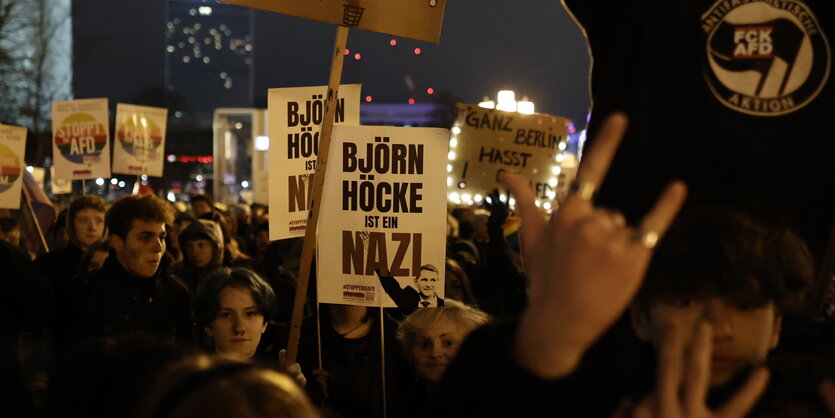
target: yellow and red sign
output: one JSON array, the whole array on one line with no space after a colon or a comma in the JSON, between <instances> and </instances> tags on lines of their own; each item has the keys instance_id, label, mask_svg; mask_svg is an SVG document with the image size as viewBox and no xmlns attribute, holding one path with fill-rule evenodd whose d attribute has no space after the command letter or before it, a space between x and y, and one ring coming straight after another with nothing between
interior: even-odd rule
<instances>
[{"instance_id":1,"label":"yellow and red sign","mask_svg":"<svg viewBox=\"0 0 835 418\"><path fill-rule=\"evenodd\" d=\"M11 209L19 209L21 193L23 168L24 164L23 155L25 151L25 146L27 129L23 127L4 125L0 127L0 208Z\"/></svg>"},{"instance_id":2,"label":"yellow and red sign","mask_svg":"<svg viewBox=\"0 0 835 418\"><path fill-rule=\"evenodd\" d=\"M106 177L110 176L110 161L107 99L82 99L70 101L53 102L53 158L58 178L73 180Z\"/></svg>"},{"instance_id":3,"label":"yellow and red sign","mask_svg":"<svg viewBox=\"0 0 835 418\"><path fill-rule=\"evenodd\" d=\"M157 177L162 177L167 109L162 108L132 105L119 103L117 106L113 169L114 173L137 175L145 174Z\"/></svg>"}]
</instances>

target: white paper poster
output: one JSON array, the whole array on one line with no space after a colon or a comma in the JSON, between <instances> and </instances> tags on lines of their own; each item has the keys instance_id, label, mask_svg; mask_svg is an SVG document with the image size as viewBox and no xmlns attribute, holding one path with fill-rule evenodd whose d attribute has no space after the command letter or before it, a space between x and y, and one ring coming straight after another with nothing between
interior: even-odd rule
<instances>
[{"instance_id":1,"label":"white paper poster","mask_svg":"<svg viewBox=\"0 0 835 418\"><path fill-rule=\"evenodd\" d=\"M116 113L115 136L113 162L113 172L132 175L140 175L144 174L156 177L162 177L163 171L167 115L167 109L118 103Z\"/></svg>"},{"instance_id":2,"label":"white paper poster","mask_svg":"<svg viewBox=\"0 0 835 418\"><path fill-rule=\"evenodd\" d=\"M53 155L56 178L72 180L110 177L109 121L107 98L98 99L83 99L68 101L57 101L52 103Z\"/></svg>"},{"instance_id":3,"label":"white paper poster","mask_svg":"<svg viewBox=\"0 0 835 418\"><path fill-rule=\"evenodd\" d=\"M51 189L51 193L56 195L59 194L72 194L72 180L62 179L56 178L55 173L55 169L54 165L50 167Z\"/></svg>"},{"instance_id":4,"label":"white paper poster","mask_svg":"<svg viewBox=\"0 0 835 418\"><path fill-rule=\"evenodd\" d=\"M418 128L335 126L318 229L317 282L319 302L341 304L390 307L407 305L413 307L424 301L429 306L442 306L444 285L446 211L446 163L448 130L435 128Z\"/></svg>"},{"instance_id":5,"label":"white paper poster","mask_svg":"<svg viewBox=\"0 0 835 418\"><path fill-rule=\"evenodd\" d=\"M20 203L22 182L23 182L22 176L25 163L24 157L27 129L22 127L7 125L2 125L0 128L0 208L9 209L19 209Z\"/></svg>"},{"instance_id":6,"label":"white paper poster","mask_svg":"<svg viewBox=\"0 0 835 418\"><path fill-rule=\"evenodd\" d=\"M268 109L270 145L269 150L269 180L270 240L277 240L304 236L308 215L307 207L309 194L312 190L313 180L318 153L319 135L324 114L327 86L284 88L268 89ZM335 124L359 125L360 84L339 86L335 118Z\"/></svg>"}]
</instances>

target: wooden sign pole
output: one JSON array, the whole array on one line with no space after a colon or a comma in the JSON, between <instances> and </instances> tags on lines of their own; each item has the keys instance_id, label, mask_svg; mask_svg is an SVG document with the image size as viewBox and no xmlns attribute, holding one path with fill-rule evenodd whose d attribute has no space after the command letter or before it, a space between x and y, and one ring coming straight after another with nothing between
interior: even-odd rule
<instances>
[{"instance_id":1,"label":"wooden sign pole","mask_svg":"<svg viewBox=\"0 0 835 418\"><path fill-rule=\"evenodd\" d=\"M287 364L296 362L303 310L306 301L307 291L313 256L316 245L316 237L320 206L326 171L332 131L334 121L338 89L341 79L348 32L348 26L337 26L337 30L335 44L333 49L332 62L325 108L325 113L320 134L318 159L314 176L314 186L308 202L309 213L305 232L304 243L296 291L287 351Z\"/></svg>"}]
</instances>

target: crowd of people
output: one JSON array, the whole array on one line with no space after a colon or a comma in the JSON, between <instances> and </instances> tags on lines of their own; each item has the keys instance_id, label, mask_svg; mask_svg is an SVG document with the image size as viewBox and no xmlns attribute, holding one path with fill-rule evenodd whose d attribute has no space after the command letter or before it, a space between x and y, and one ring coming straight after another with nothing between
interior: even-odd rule
<instances>
[{"instance_id":1,"label":"crowd of people","mask_svg":"<svg viewBox=\"0 0 835 418\"><path fill-rule=\"evenodd\" d=\"M821 306L813 321L809 318L814 259L804 242L791 230L762 222L739 209L713 206L690 207L678 215L686 193L682 183L672 183L638 227L630 227L618 211L596 208L592 199L622 134L624 119L615 115L586 159L571 194L549 221L535 205L527 181L511 174L501 178L516 199L516 215L495 191L481 208L457 207L450 211L443 297L435 286L439 276L436 266L423 265L410 286L401 288L392 277L375 274L399 307L387 309L316 303L314 286L308 291L296 364L287 362L286 351L301 241L269 241L265 208L247 208L260 216L234 216L202 194L193 198L188 212L153 195L129 195L110 203L89 194L75 198L61 217L69 242L34 258L21 248L14 220L1 220L4 281L11 286L2 351L8 373L3 382L4 409L25 416L318 416L375 417L549 415L556 411L573 416L703 416L712 410L723 416L826 416L835 413L835 336L831 306ZM522 219L522 234L505 232L517 214Z\"/></svg>"}]
</instances>

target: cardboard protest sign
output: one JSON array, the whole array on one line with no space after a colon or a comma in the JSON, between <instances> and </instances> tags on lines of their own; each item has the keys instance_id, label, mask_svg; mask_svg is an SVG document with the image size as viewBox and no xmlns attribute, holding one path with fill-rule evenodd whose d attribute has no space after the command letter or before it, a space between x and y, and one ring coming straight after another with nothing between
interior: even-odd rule
<instances>
[{"instance_id":1,"label":"cardboard protest sign","mask_svg":"<svg viewBox=\"0 0 835 418\"><path fill-rule=\"evenodd\" d=\"M51 189L52 194L72 194L72 180L56 178L55 173L55 169L54 165L50 167Z\"/></svg>"},{"instance_id":2,"label":"cardboard protest sign","mask_svg":"<svg viewBox=\"0 0 835 418\"><path fill-rule=\"evenodd\" d=\"M561 117L542 114L524 114L500 111L459 103L456 108L457 119L453 126L453 134L450 139L449 168L449 193L483 195L501 186L497 179L499 172L506 171L520 174L531 181L537 199L548 200L554 199L560 171L556 158L561 151L559 145L567 140L569 120Z\"/></svg>"},{"instance_id":3,"label":"cardboard protest sign","mask_svg":"<svg viewBox=\"0 0 835 418\"><path fill-rule=\"evenodd\" d=\"M268 89L268 127L270 136L269 159L269 173L270 239L277 240L304 236L308 217L308 201L312 188L318 153L319 133L324 114L327 86ZM335 117L335 124L359 125L359 109L361 84L339 86Z\"/></svg>"},{"instance_id":4,"label":"cardboard protest sign","mask_svg":"<svg viewBox=\"0 0 835 418\"><path fill-rule=\"evenodd\" d=\"M55 174L58 178L70 180L110 177L109 121L107 99L85 99L66 101L57 101L52 103L53 157L55 168Z\"/></svg>"},{"instance_id":5,"label":"cardboard protest sign","mask_svg":"<svg viewBox=\"0 0 835 418\"><path fill-rule=\"evenodd\" d=\"M9 209L19 209L20 203L23 172L25 162L24 158L27 128L8 125L2 125L0 128L0 208Z\"/></svg>"},{"instance_id":6,"label":"cardboard protest sign","mask_svg":"<svg viewBox=\"0 0 835 418\"><path fill-rule=\"evenodd\" d=\"M416 128L335 126L319 221L319 241L317 261L317 285L320 302L354 305L393 307L400 306L400 298L416 305L425 297L436 306L443 297L444 281L446 213L445 159L447 148L448 130L433 128ZM393 278L390 288L377 277L376 270L384 277ZM428 278L418 286L418 277Z\"/></svg>"},{"instance_id":7,"label":"cardboard protest sign","mask_svg":"<svg viewBox=\"0 0 835 418\"><path fill-rule=\"evenodd\" d=\"M145 174L156 177L162 177L167 117L167 109L118 103L116 113L116 122L113 161L113 172L134 175L140 175Z\"/></svg>"},{"instance_id":8,"label":"cardboard protest sign","mask_svg":"<svg viewBox=\"0 0 835 418\"><path fill-rule=\"evenodd\" d=\"M226 3L238 5L325 22L435 43L439 42L441 27L445 4L445 0L394 1L386 0L319 0L315 1L303 0L220 0Z\"/></svg>"}]
</instances>

